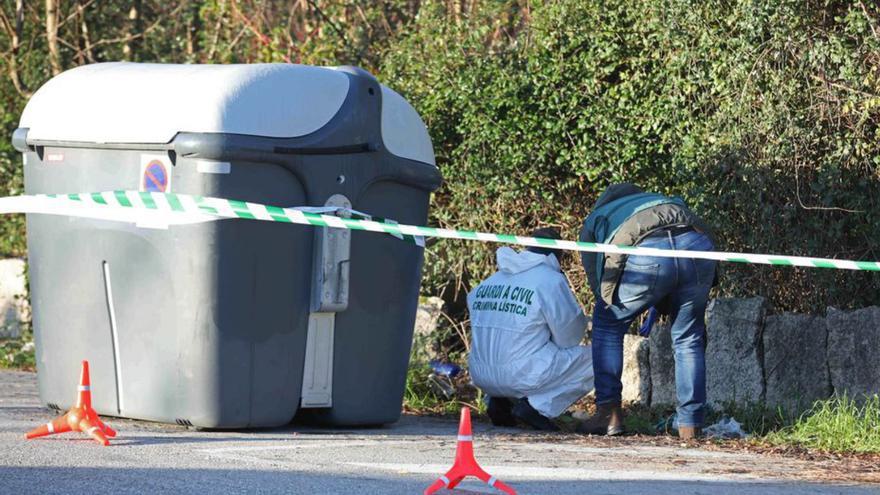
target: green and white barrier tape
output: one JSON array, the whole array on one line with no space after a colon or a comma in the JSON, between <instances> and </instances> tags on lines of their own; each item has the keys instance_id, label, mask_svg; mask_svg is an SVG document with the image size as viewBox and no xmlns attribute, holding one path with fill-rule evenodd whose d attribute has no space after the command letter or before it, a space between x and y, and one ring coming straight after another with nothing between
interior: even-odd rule
<instances>
[{"instance_id":1,"label":"green and white barrier tape","mask_svg":"<svg viewBox=\"0 0 880 495\"><path fill-rule=\"evenodd\" d=\"M860 261L792 256L706 251L686 251L560 240L408 225L360 214L361 218L347 218L325 213L316 213L307 208L287 208L235 200L170 193L126 191L60 195L31 195L0 198L0 213L43 213L131 222L146 219L151 215L161 215L151 220L171 224L194 223L226 218L233 218L377 232L388 234L411 241L424 237L466 240L551 248L584 252L598 252L661 257L707 259L727 262L867 271L880 271L880 261Z\"/></svg>"}]
</instances>

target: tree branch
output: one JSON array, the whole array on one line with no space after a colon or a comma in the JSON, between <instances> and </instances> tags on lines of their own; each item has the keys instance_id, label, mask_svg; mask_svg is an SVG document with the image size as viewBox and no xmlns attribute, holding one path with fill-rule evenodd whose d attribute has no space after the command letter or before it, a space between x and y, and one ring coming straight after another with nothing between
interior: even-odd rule
<instances>
[{"instance_id":1,"label":"tree branch","mask_svg":"<svg viewBox=\"0 0 880 495\"><path fill-rule=\"evenodd\" d=\"M51 69L53 75L57 75L62 71L57 39L58 25L58 9L57 0L46 0L45 24L48 50L49 52L48 57Z\"/></svg>"},{"instance_id":2,"label":"tree branch","mask_svg":"<svg viewBox=\"0 0 880 495\"><path fill-rule=\"evenodd\" d=\"M213 61L219 42L220 32L223 21L226 15L226 0L219 0L219 15L214 27L214 33L211 44L206 57L206 61Z\"/></svg>"},{"instance_id":3,"label":"tree branch","mask_svg":"<svg viewBox=\"0 0 880 495\"><path fill-rule=\"evenodd\" d=\"M870 93L853 88L849 87L839 83L835 83L823 77L821 77L814 75L809 76L816 81L820 82L829 86L832 87L871 98L880 98L880 95Z\"/></svg>"},{"instance_id":4,"label":"tree branch","mask_svg":"<svg viewBox=\"0 0 880 495\"><path fill-rule=\"evenodd\" d=\"M161 25L163 18L160 17L141 32L135 33L120 37L107 39L102 39L92 43L92 47L95 47L108 44L121 43L128 43L134 40L141 39ZM180 4L167 15L172 16L177 15L182 6Z\"/></svg>"},{"instance_id":5,"label":"tree branch","mask_svg":"<svg viewBox=\"0 0 880 495\"><path fill-rule=\"evenodd\" d=\"M95 61L89 36L89 30L86 18L85 9L91 4L93 0L89 0L85 2L82 0L78 0L76 12L80 19L79 25L80 35L80 40L82 44L77 50L84 55L79 57L90 63L94 63Z\"/></svg>"},{"instance_id":6,"label":"tree branch","mask_svg":"<svg viewBox=\"0 0 880 495\"><path fill-rule=\"evenodd\" d=\"M127 60L131 61L135 59L137 47L136 46L136 42L141 36L132 36L136 33L140 31L141 5L141 0L134 0L131 5L128 15L127 32L123 48L123 53Z\"/></svg>"},{"instance_id":7,"label":"tree branch","mask_svg":"<svg viewBox=\"0 0 880 495\"><path fill-rule=\"evenodd\" d=\"M194 62L196 53L200 51L199 40L198 36L202 28L198 2L191 1L191 7L187 13L186 30L186 50L189 62Z\"/></svg>"},{"instance_id":8,"label":"tree branch","mask_svg":"<svg viewBox=\"0 0 880 495\"><path fill-rule=\"evenodd\" d=\"M307 2L324 22L330 25L331 27L337 34L350 53L355 53L354 48L350 44L348 38L345 34L318 6L314 0L307 0Z\"/></svg>"},{"instance_id":9,"label":"tree branch","mask_svg":"<svg viewBox=\"0 0 880 495\"><path fill-rule=\"evenodd\" d=\"M78 4L76 9L63 20L59 22L57 26L59 30L64 27L67 23L76 18L80 15L79 9L85 9L92 5L97 0L88 0L84 2L82 0L78 0Z\"/></svg>"},{"instance_id":10,"label":"tree branch","mask_svg":"<svg viewBox=\"0 0 880 495\"><path fill-rule=\"evenodd\" d=\"M14 26L6 16L4 11L0 8L0 22L11 40L10 52L7 61L8 71L8 75L16 91L23 97L29 98L33 93L21 79L19 72L18 57L20 51L24 17L24 0L16 0L15 11L15 19Z\"/></svg>"},{"instance_id":11,"label":"tree branch","mask_svg":"<svg viewBox=\"0 0 880 495\"><path fill-rule=\"evenodd\" d=\"M799 178L799 173L800 165L795 165L796 192L796 196L799 204L802 209L809 210L832 211L839 211L849 213L864 213L864 210L854 210L837 207L828 207L810 206L806 206L803 202L800 195Z\"/></svg>"},{"instance_id":12,"label":"tree branch","mask_svg":"<svg viewBox=\"0 0 880 495\"><path fill-rule=\"evenodd\" d=\"M874 37L880 40L880 36L877 29L874 25L872 21L874 20L872 16L869 13L863 1L859 1L859 4L863 12Z\"/></svg>"}]
</instances>

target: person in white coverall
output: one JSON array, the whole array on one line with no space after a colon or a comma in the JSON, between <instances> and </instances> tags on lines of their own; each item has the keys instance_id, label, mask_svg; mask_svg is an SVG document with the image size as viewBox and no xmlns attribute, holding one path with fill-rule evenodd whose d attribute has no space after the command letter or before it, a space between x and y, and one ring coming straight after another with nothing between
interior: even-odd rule
<instances>
[{"instance_id":1,"label":"person in white coverall","mask_svg":"<svg viewBox=\"0 0 880 495\"><path fill-rule=\"evenodd\" d=\"M498 271L480 284L468 294L467 301L472 325L472 340L469 359L469 368L473 382L489 396L489 415L495 425L513 426L520 422L541 430L558 430L557 426L551 421L593 388L592 352L589 346L579 345L585 334L587 319L561 271L558 259L559 251L534 247L520 253L506 246L497 250ZM559 233L554 229L537 229L532 236L559 238Z\"/></svg>"}]
</instances>

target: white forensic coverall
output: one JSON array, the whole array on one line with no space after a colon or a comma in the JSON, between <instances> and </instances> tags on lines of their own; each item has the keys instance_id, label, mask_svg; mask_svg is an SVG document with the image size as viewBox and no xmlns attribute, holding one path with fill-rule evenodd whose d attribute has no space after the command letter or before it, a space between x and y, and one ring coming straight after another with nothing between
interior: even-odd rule
<instances>
[{"instance_id":1,"label":"white forensic coverall","mask_svg":"<svg viewBox=\"0 0 880 495\"><path fill-rule=\"evenodd\" d=\"M510 398L527 397L530 405L547 418L555 418L594 387L591 347L579 345L586 331L587 319L572 292L555 256L524 251L519 253L507 246L496 250L498 271L468 293L467 302L471 318L472 338L469 360L469 367L473 383L490 396Z\"/></svg>"}]
</instances>

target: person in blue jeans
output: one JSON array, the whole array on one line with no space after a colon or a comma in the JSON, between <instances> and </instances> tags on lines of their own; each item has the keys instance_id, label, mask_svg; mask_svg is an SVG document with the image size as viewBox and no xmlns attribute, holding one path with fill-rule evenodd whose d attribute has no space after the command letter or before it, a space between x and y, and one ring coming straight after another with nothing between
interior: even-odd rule
<instances>
[{"instance_id":1,"label":"person in blue jeans","mask_svg":"<svg viewBox=\"0 0 880 495\"><path fill-rule=\"evenodd\" d=\"M716 279L716 261L708 260L594 253L583 253L582 259L589 283L596 297L595 309L593 313L592 346L597 412L578 427L581 433L612 435L623 434L623 416L621 404L624 335L637 317L650 310L649 321L658 313L668 315L672 321L671 334L674 352L679 436L686 439L699 437L703 424L706 399L705 374L706 333L704 315L710 290ZM714 251L714 244L705 224L689 210L683 200L645 192L630 183L612 185L601 195L589 217L585 220L580 239L585 241L679 250Z\"/></svg>"}]
</instances>

